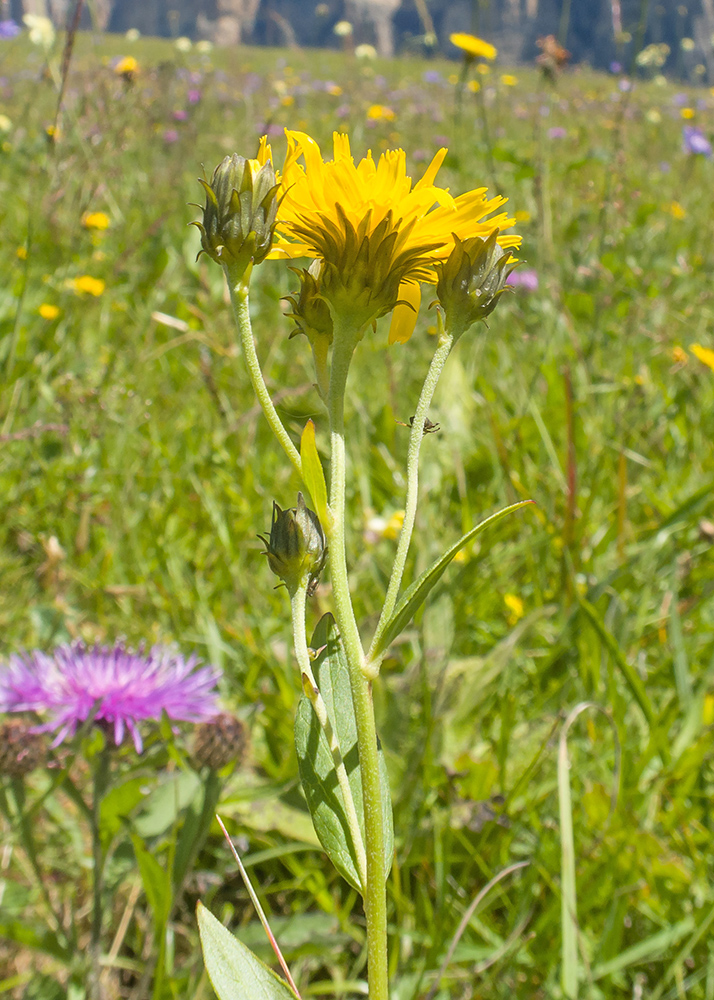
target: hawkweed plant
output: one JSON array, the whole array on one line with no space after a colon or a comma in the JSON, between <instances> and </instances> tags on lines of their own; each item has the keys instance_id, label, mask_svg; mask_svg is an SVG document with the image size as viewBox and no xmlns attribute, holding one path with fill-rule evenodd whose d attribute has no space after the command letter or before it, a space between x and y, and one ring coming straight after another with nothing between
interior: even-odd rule
<instances>
[{"instance_id":1,"label":"hawkweed plant","mask_svg":"<svg viewBox=\"0 0 714 1000\"><path fill-rule=\"evenodd\" d=\"M355 165L347 135L334 134L333 160L325 161L317 143L306 133L286 130L287 152L282 171L274 170L270 145L262 139L256 159L227 156L204 185L206 203L200 228L203 251L223 268L229 287L237 329L255 394L278 441L311 498L312 510L301 493L294 508L274 507L270 534L264 538L269 566L283 582L290 598L295 653L303 694L296 716L295 735L301 780L316 832L337 870L362 896L366 920L369 998L388 1000L386 883L393 855L392 813L388 778L376 730L372 692L389 646L409 622L457 552L487 526L524 503L496 513L466 534L404 590L403 579L417 509L419 453L437 383L454 344L477 322L489 316L505 289L520 237L505 233L515 222L502 209L506 199L478 188L455 197L435 182L447 151L441 148L416 185L407 174L404 150L387 151L375 162L370 153ZM389 342L407 343L415 327L422 284L434 285L438 302L436 347L412 419L407 458L405 514L381 614L370 643L364 644L351 602L345 539L346 443L345 400L351 361L362 339L381 317L391 315ZM265 259L309 259L309 267L295 270L300 287L290 299L292 319L309 342L314 361L316 385L326 409L330 436L330 481L328 490L316 445L314 424L309 420L297 448L280 420L266 387L251 330L249 291L253 269ZM219 997L295 997L293 985L275 975L203 908L198 908L202 942L208 973ZM324 615L309 642L306 629L306 599L326 565L332 586L333 614Z\"/></svg>"}]
</instances>

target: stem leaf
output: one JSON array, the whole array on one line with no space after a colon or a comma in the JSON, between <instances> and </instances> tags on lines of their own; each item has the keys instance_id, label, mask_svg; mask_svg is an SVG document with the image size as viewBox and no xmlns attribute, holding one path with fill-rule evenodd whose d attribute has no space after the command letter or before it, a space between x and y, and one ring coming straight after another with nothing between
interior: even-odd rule
<instances>
[{"instance_id":1,"label":"stem leaf","mask_svg":"<svg viewBox=\"0 0 714 1000\"><path fill-rule=\"evenodd\" d=\"M392 615L384 624L380 633L374 637L371 652L372 659L377 660L407 625L456 555L463 548L479 534L505 516L534 502L526 499L499 511L483 521L463 536L410 585L396 606Z\"/></svg>"},{"instance_id":2,"label":"stem leaf","mask_svg":"<svg viewBox=\"0 0 714 1000\"><path fill-rule=\"evenodd\" d=\"M199 901L197 909L197 915L204 961L210 981L219 1000L295 1000L295 995L286 982L278 976L233 935Z\"/></svg>"},{"instance_id":3,"label":"stem leaf","mask_svg":"<svg viewBox=\"0 0 714 1000\"><path fill-rule=\"evenodd\" d=\"M328 742L308 698L303 695L298 706L295 724L295 739L301 780L316 832L324 849L339 872L356 890L361 891L359 875L344 804ZM358 755L357 738L348 666L333 617L326 613L317 625L311 641L312 648L323 650L313 664L313 672L340 748L364 837L364 820L362 784ZM389 782L383 751L379 747L380 782L385 835L385 869L387 873L391 867L394 845L393 822Z\"/></svg>"},{"instance_id":4,"label":"stem leaf","mask_svg":"<svg viewBox=\"0 0 714 1000\"><path fill-rule=\"evenodd\" d=\"M324 530L329 528L327 500L327 491L324 473L317 449L315 437L315 427L312 420L308 420L301 437L300 453L302 466L303 481L310 494L317 514Z\"/></svg>"}]
</instances>

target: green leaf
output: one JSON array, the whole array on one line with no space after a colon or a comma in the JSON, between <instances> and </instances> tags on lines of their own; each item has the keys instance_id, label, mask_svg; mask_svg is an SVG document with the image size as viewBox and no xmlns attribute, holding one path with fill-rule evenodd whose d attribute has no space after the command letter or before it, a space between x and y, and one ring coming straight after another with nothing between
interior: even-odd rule
<instances>
[{"instance_id":1,"label":"green leaf","mask_svg":"<svg viewBox=\"0 0 714 1000\"><path fill-rule=\"evenodd\" d=\"M303 478L305 485L308 489L317 514L323 528L327 528L329 524L328 518L327 493L325 478L315 441L315 428L312 420L308 420L301 437L301 445L300 449Z\"/></svg>"},{"instance_id":2,"label":"green leaf","mask_svg":"<svg viewBox=\"0 0 714 1000\"><path fill-rule=\"evenodd\" d=\"M154 856L145 846L140 837L132 834L131 838L145 894L151 908L154 927L157 932L164 927L169 917L173 901L171 882L171 873L163 868Z\"/></svg>"},{"instance_id":3,"label":"green leaf","mask_svg":"<svg viewBox=\"0 0 714 1000\"><path fill-rule=\"evenodd\" d=\"M295 995L286 982L274 973L234 936L199 902L197 909L197 915L204 961L209 978L219 1000L295 1000Z\"/></svg>"},{"instance_id":4,"label":"green leaf","mask_svg":"<svg viewBox=\"0 0 714 1000\"><path fill-rule=\"evenodd\" d=\"M315 828L321 844L335 866L345 879L359 891L360 881L342 795L327 740L309 700L303 695L298 706L295 723L295 740L301 780ZM326 613L317 625L311 641L312 649L323 649L313 666L314 675L338 741L364 837L362 785L358 756L357 739L348 666L333 617ZM393 822L389 782L383 751L379 747L380 777L385 835L385 864L387 873L391 868L393 852Z\"/></svg>"},{"instance_id":5,"label":"green leaf","mask_svg":"<svg viewBox=\"0 0 714 1000\"><path fill-rule=\"evenodd\" d=\"M392 615L375 635L371 652L372 659L377 659L388 648L391 643L404 629L459 551L485 529L494 524L506 515L533 503L530 499L507 507L486 519L463 536L423 573L419 577L406 591L396 606Z\"/></svg>"}]
</instances>

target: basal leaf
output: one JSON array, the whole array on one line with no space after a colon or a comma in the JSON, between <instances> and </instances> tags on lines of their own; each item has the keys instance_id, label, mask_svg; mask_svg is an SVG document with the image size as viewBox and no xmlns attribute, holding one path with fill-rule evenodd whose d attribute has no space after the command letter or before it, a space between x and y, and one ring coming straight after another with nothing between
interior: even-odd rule
<instances>
[{"instance_id":1,"label":"basal leaf","mask_svg":"<svg viewBox=\"0 0 714 1000\"><path fill-rule=\"evenodd\" d=\"M303 695L298 706L295 724L295 739L301 779L316 832L324 849L342 876L355 888L360 890L360 881L343 800L327 739L309 700ZM360 824L363 829L363 804L361 774L359 766L356 727L353 713L349 670L333 617L328 613L318 623L311 641L312 649L323 649L313 666L315 678L339 743ZM379 754L385 837L385 863L387 872L391 868L393 849L393 821L388 776L381 747Z\"/></svg>"},{"instance_id":2,"label":"basal leaf","mask_svg":"<svg viewBox=\"0 0 714 1000\"><path fill-rule=\"evenodd\" d=\"M278 976L235 937L199 902L197 909L197 915L204 961L209 978L219 1000L295 1000L295 995L286 982Z\"/></svg>"},{"instance_id":3,"label":"basal leaf","mask_svg":"<svg viewBox=\"0 0 714 1000\"><path fill-rule=\"evenodd\" d=\"M319 519L324 530L328 527L327 489L323 469L316 446L314 422L308 419L301 438L301 459L304 483L309 491Z\"/></svg>"},{"instance_id":4,"label":"basal leaf","mask_svg":"<svg viewBox=\"0 0 714 1000\"><path fill-rule=\"evenodd\" d=\"M485 529L493 525L507 515L534 502L528 499L507 507L486 519L463 536L423 573L419 577L406 591L396 606L392 615L383 625L375 636L371 652L372 657L376 659L388 648L391 643L404 629L459 551Z\"/></svg>"}]
</instances>

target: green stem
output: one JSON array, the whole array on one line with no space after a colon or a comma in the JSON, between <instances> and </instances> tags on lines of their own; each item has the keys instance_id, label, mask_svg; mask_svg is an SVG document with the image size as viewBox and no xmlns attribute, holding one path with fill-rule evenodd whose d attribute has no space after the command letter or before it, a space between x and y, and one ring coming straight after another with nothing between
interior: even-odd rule
<instances>
[{"instance_id":1,"label":"green stem","mask_svg":"<svg viewBox=\"0 0 714 1000\"><path fill-rule=\"evenodd\" d=\"M424 426L435 390L454 342L453 334L442 331L437 349L432 359L420 396L412 423L407 456L407 481L405 514L386 596L367 659L368 671L378 673L384 654L374 659L373 652L395 608L402 580L415 521L418 500L420 447L424 436Z\"/></svg>"},{"instance_id":2,"label":"green stem","mask_svg":"<svg viewBox=\"0 0 714 1000\"><path fill-rule=\"evenodd\" d=\"M351 357L361 332L336 317L328 405L331 430L331 468L330 501L333 518L329 530L330 554L330 569L336 620L348 663L357 732L359 760L363 793L367 878L363 897L366 917L370 1000L389 1000L387 941L386 872L384 853L384 830L382 797L380 784L378 749L371 684L363 671L364 655L350 597L345 550L345 485L344 396Z\"/></svg>"},{"instance_id":3,"label":"green stem","mask_svg":"<svg viewBox=\"0 0 714 1000\"><path fill-rule=\"evenodd\" d=\"M101 802L108 783L110 757L109 750L106 745L99 753L95 763L90 825L91 831L93 863L92 868L93 891L92 914L89 953L90 966L88 1000L104 1000L104 991L101 981L102 909L103 874L104 858L101 841L100 818Z\"/></svg>"},{"instance_id":4,"label":"green stem","mask_svg":"<svg viewBox=\"0 0 714 1000\"><path fill-rule=\"evenodd\" d=\"M295 654L302 677L304 691L311 703L329 745L338 782L343 797L346 817L355 853L356 864L362 887L366 885L367 873L366 854L358 816L341 749L327 710L327 707L316 683L312 669L305 626L305 611L307 588L310 577L306 577L291 596L291 605Z\"/></svg>"},{"instance_id":5,"label":"green stem","mask_svg":"<svg viewBox=\"0 0 714 1000\"><path fill-rule=\"evenodd\" d=\"M298 475L302 478L302 468L300 455L278 415L265 383L255 347L252 330L249 308L249 273L238 274L229 266L224 267L228 282L233 311L252 386L266 418L270 426Z\"/></svg>"}]
</instances>

